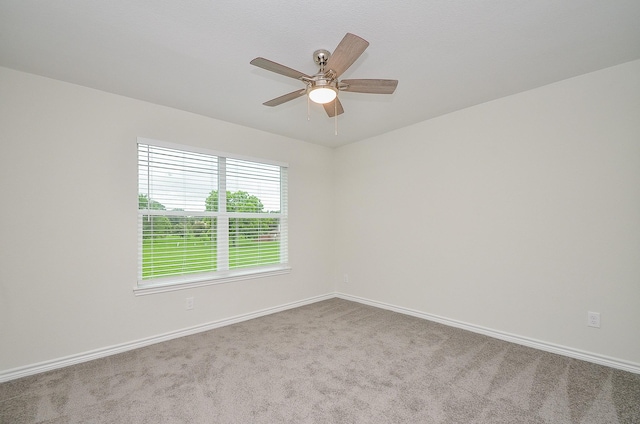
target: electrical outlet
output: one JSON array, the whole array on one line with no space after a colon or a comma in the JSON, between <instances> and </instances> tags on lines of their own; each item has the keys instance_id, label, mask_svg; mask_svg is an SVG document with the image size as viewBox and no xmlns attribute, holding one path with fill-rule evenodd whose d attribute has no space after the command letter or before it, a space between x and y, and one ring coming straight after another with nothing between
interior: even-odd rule
<instances>
[{"instance_id":1,"label":"electrical outlet","mask_svg":"<svg viewBox=\"0 0 640 424\"><path fill-rule=\"evenodd\" d=\"M186 309L188 310L192 310L194 307L194 299L193 297L190 297L186 298Z\"/></svg>"},{"instance_id":2,"label":"electrical outlet","mask_svg":"<svg viewBox=\"0 0 640 424\"><path fill-rule=\"evenodd\" d=\"M349 283L349 275L345 273L343 276L343 283Z\"/></svg>"},{"instance_id":3,"label":"electrical outlet","mask_svg":"<svg viewBox=\"0 0 640 424\"><path fill-rule=\"evenodd\" d=\"M596 312L588 312L587 326L591 327L600 328L600 313Z\"/></svg>"}]
</instances>

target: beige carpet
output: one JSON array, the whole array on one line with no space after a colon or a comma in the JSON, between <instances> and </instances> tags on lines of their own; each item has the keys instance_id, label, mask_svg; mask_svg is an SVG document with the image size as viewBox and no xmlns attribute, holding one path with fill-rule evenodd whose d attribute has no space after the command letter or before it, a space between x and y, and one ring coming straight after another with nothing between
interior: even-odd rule
<instances>
[{"instance_id":1,"label":"beige carpet","mask_svg":"<svg viewBox=\"0 0 640 424\"><path fill-rule=\"evenodd\" d=\"M338 299L334 299L55 371L0 384L0 422L8 424L29 423L640 423L640 375L629 373L528 348L408 316Z\"/></svg>"}]
</instances>

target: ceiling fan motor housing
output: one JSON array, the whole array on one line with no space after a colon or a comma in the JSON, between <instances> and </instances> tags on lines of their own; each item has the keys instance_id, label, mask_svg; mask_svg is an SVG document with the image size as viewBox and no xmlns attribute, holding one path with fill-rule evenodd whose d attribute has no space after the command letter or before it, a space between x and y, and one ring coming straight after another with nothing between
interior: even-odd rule
<instances>
[{"instance_id":1,"label":"ceiling fan motor housing","mask_svg":"<svg viewBox=\"0 0 640 424\"><path fill-rule=\"evenodd\" d=\"M312 81L309 87L310 89L323 88L327 88L332 89L337 91L338 89L336 80L325 78L321 76L316 80Z\"/></svg>"}]
</instances>

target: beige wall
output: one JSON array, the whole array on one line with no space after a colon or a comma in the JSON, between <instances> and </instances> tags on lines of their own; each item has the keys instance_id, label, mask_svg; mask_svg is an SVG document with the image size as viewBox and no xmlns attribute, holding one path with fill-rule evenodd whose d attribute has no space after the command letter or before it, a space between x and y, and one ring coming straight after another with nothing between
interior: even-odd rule
<instances>
[{"instance_id":1,"label":"beige wall","mask_svg":"<svg viewBox=\"0 0 640 424\"><path fill-rule=\"evenodd\" d=\"M519 336L640 364L640 61L635 61L456 112L341 148L336 150L336 246L335 279L339 292L468 323ZM587 311L601 312L601 329L586 327ZM344 273L349 273L349 283L342 283Z\"/></svg>"},{"instance_id":2,"label":"beige wall","mask_svg":"<svg viewBox=\"0 0 640 424\"><path fill-rule=\"evenodd\" d=\"M640 188L640 60L474 107L334 150L156 105L6 69L0 70L0 372L160 335L336 291L640 365ZM289 163L291 274L138 297L132 295L136 277L136 137L145 137ZM587 328L586 313L590 310L602 313L602 329ZM195 297L195 310L185 311L185 297ZM341 282L346 272L350 282Z\"/></svg>"},{"instance_id":3,"label":"beige wall","mask_svg":"<svg viewBox=\"0 0 640 424\"><path fill-rule=\"evenodd\" d=\"M332 169L333 150L156 105L6 69L0 67L0 341L0 371L134 341L332 292L330 269L332 255L331 209L333 192ZM139 297L133 295L137 269L137 159L136 140L138 136L289 163L290 262L293 269L290 274ZM195 297L195 310L185 310L185 297Z\"/></svg>"}]
</instances>

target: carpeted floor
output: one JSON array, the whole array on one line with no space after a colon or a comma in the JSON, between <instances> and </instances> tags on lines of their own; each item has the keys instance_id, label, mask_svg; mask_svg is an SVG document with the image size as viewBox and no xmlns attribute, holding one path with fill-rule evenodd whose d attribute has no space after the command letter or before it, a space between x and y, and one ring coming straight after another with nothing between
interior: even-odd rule
<instances>
[{"instance_id":1,"label":"carpeted floor","mask_svg":"<svg viewBox=\"0 0 640 424\"><path fill-rule=\"evenodd\" d=\"M493 423L640 423L640 375L625 372L536 350L419 319L339 299L334 299L70 367L0 384L0 423L41 423Z\"/></svg>"}]
</instances>

